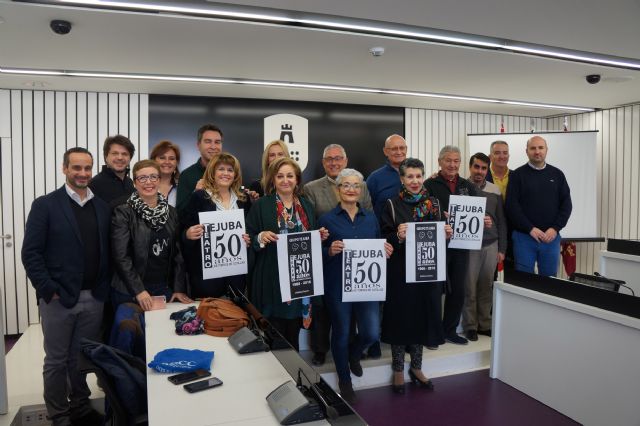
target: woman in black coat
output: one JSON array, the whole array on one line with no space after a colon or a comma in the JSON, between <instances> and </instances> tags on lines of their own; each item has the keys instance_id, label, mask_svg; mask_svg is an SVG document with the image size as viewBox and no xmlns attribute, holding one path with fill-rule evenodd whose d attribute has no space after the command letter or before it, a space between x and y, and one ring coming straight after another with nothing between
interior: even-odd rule
<instances>
[{"instance_id":1,"label":"woman in black coat","mask_svg":"<svg viewBox=\"0 0 640 426\"><path fill-rule=\"evenodd\" d=\"M381 218L381 233L393 247L393 254L389 260L387 297L384 306L381 341L392 345L393 390L397 393L404 393L404 357L405 351L409 352L411 360L409 375L413 383L427 389L433 390L433 383L425 377L421 370L423 346L436 347L444 342L441 315L442 282L434 283L406 283L406 235L408 222L443 221L444 217L440 210L440 204L437 198L430 196L423 186L424 178L424 165L419 159L407 158L399 167L402 186L399 196L386 201ZM444 225L448 239L453 231L449 225Z\"/></svg>"},{"instance_id":2,"label":"woman in black coat","mask_svg":"<svg viewBox=\"0 0 640 426\"><path fill-rule=\"evenodd\" d=\"M191 294L195 298L220 297L226 294L229 285L242 293L246 286L246 275L238 275L204 280L202 273L202 254L201 238L204 232L204 226L200 224L199 213L213 211L244 209L245 218L250 206L250 198L241 190L242 178L240 164L236 157L228 153L222 153L215 156L210 160L203 176L203 189L194 191L182 213L181 219L184 232L184 243ZM248 244L248 235L244 234L245 243Z\"/></svg>"},{"instance_id":3,"label":"woman in black coat","mask_svg":"<svg viewBox=\"0 0 640 426\"><path fill-rule=\"evenodd\" d=\"M179 242L180 228L176 211L158 191L160 171L156 162L152 160L141 160L133 166L133 177L135 189L127 201L114 209L112 217L111 234L111 250L115 273L112 280L114 306L126 302L137 302L144 311L152 309L152 296L165 296L167 301L193 302L186 294L184 263Z\"/></svg>"}]
</instances>

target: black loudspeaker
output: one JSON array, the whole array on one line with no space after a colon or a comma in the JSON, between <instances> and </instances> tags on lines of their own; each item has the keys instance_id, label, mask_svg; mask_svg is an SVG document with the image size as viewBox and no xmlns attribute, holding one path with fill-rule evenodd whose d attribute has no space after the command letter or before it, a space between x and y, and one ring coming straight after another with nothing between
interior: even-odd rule
<instances>
[{"instance_id":1,"label":"black loudspeaker","mask_svg":"<svg viewBox=\"0 0 640 426\"><path fill-rule=\"evenodd\" d=\"M248 327L243 327L229 337L228 340L232 347L240 354L269 351L269 347L260 336L256 335Z\"/></svg>"}]
</instances>

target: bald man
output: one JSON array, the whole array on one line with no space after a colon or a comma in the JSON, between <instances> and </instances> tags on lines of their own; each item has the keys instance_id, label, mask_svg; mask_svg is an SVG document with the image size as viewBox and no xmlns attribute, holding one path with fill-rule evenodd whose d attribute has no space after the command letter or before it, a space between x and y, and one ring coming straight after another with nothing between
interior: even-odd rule
<instances>
[{"instance_id":1,"label":"bald man","mask_svg":"<svg viewBox=\"0 0 640 426\"><path fill-rule=\"evenodd\" d=\"M507 186L506 211L513 229L512 237L516 270L532 273L537 262L539 275L556 276L559 261L561 237L559 232L566 226L572 211L570 191L565 175L561 170L546 163L548 149L546 140L539 136L533 136L527 141L526 152L530 161L512 172Z\"/></svg>"},{"instance_id":2,"label":"bald man","mask_svg":"<svg viewBox=\"0 0 640 426\"><path fill-rule=\"evenodd\" d=\"M379 220L385 201L398 195L401 185L398 169L400 165L407 157L407 145L405 140L401 135L393 134L385 140L383 152L388 161L383 166L370 174L366 181L366 184L370 194L374 212Z\"/></svg>"}]
</instances>

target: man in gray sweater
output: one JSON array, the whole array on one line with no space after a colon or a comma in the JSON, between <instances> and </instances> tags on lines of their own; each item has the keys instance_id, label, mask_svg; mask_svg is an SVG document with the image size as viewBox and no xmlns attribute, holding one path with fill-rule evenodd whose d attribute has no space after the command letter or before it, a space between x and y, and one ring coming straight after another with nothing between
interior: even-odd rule
<instances>
[{"instance_id":1,"label":"man in gray sweater","mask_svg":"<svg viewBox=\"0 0 640 426\"><path fill-rule=\"evenodd\" d=\"M479 334L491 336L492 284L497 263L504 260L507 243L507 227L500 190L497 185L486 181L490 160L484 153L476 153L470 158L469 169L470 175L469 180L478 188L480 196L486 197L486 214L492 218L492 226L484 229L482 246L481 250L470 250L469 255L462 323L467 340L476 341Z\"/></svg>"}]
</instances>

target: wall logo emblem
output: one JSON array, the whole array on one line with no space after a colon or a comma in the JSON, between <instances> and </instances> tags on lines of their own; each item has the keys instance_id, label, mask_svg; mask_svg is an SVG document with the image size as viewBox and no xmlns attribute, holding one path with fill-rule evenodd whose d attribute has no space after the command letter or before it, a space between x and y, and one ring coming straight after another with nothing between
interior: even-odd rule
<instances>
[{"instance_id":1,"label":"wall logo emblem","mask_svg":"<svg viewBox=\"0 0 640 426\"><path fill-rule=\"evenodd\" d=\"M308 164L308 120L301 116L290 114L277 114L264 118L264 147L273 140L282 140L288 145L290 156L297 161L303 172Z\"/></svg>"}]
</instances>

